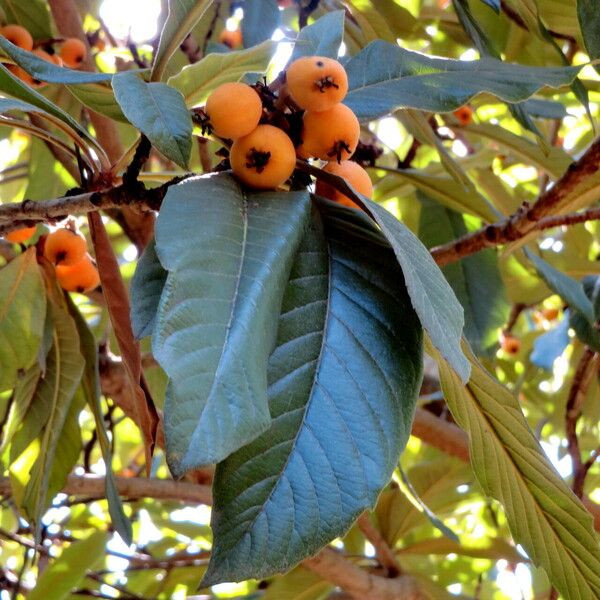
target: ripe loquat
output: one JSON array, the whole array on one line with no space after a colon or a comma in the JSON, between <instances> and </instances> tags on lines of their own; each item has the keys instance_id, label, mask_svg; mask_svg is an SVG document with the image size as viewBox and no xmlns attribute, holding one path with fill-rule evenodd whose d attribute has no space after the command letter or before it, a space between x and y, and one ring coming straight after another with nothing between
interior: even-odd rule
<instances>
[{"instance_id":1,"label":"ripe loquat","mask_svg":"<svg viewBox=\"0 0 600 600\"><path fill-rule=\"evenodd\" d=\"M77 38L68 38L62 45L60 51L60 57L66 66L75 69L81 65L87 54L87 48L83 41Z\"/></svg>"},{"instance_id":2,"label":"ripe loquat","mask_svg":"<svg viewBox=\"0 0 600 600\"><path fill-rule=\"evenodd\" d=\"M516 355L520 351L521 345L520 339L513 335L509 333L503 333L501 336L500 343L502 350L508 354L512 355Z\"/></svg>"},{"instance_id":3,"label":"ripe loquat","mask_svg":"<svg viewBox=\"0 0 600 600\"><path fill-rule=\"evenodd\" d=\"M303 154L329 161L335 160L339 161L349 158L354 152L358 143L360 132L360 126L357 118L351 109L342 104L337 104L325 111L306 111L303 118L302 142Z\"/></svg>"},{"instance_id":4,"label":"ripe loquat","mask_svg":"<svg viewBox=\"0 0 600 600\"><path fill-rule=\"evenodd\" d=\"M345 69L339 62L333 59L319 56L297 58L289 67L286 72L286 81L291 98L302 108L311 111L324 111L341 102L346 95L348 88L348 81Z\"/></svg>"},{"instance_id":5,"label":"ripe loquat","mask_svg":"<svg viewBox=\"0 0 600 600\"><path fill-rule=\"evenodd\" d=\"M0 36L2 36L15 45L25 50L30 51L33 49L33 39L29 31L20 25L12 24L0 28Z\"/></svg>"},{"instance_id":6,"label":"ripe loquat","mask_svg":"<svg viewBox=\"0 0 600 600\"><path fill-rule=\"evenodd\" d=\"M339 163L334 161L327 163L323 169L326 172L342 177L349 184L353 187L355 191L364 196L371 199L373 192L373 186L370 178L366 170L357 163L353 161L344 160ZM357 204L344 194L340 192L333 187L321 180L317 180L316 189L316 193L321 196L330 199L343 205L355 208L359 208Z\"/></svg>"},{"instance_id":7,"label":"ripe loquat","mask_svg":"<svg viewBox=\"0 0 600 600\"><path fill-rule=\"evenodd\" d=\"M86 253L78 262L70 265L57 265L56 272L57 279L61 287L66 291L82 293L93 290L99 285L100 281L98 271L90 256Z\"/></svg>"},{"instance_id":8,"label":"ripe loquat","mask_svg":"<svg viewBox=\"0 0 600 600\"><path fill-rule=\"evenodd\" d=\"M36 228L35 226L29 227L21 228L6 234L4 236L6 240L12 243L23 243L31 238L35 234Z\"/></svg>"},{"instance_id":9,"label":"ripe loquat","mask_svg":"<svg viewBox=\"0 0 600 600\"><path fill-rule=\"evenodd\" d=\"M227 46L231 49L241 48L243 44L242 32L240 28L234 29L236 30L223 29L220 33L218 38L221 43Z\"/></svg>"},{"instance_id":10,"label":"ripe loquat","mask_svg":"<svg viewBox=\"0 0 600 600\"><path fill-rule=\"evenodd\" d=\"M453 112L454 116L458 119L462 126L468 126L472 121L473 115L473 111L468 105L464 105Z\"/></svg>"},{"instance_id":11,"label":"ripe loquat","mask_svg":"<svg viewBox=\"0 0 600 600\"><path fill-rule=\"evenodd\" d=\"M230 151L230 161L233 173L241 182L254 189L270 189L278 187L292 175L295 166L296 156L294 146L287 134L280 129L270 125L260 125L248 135L234 141Z\"/></svg>"},{"instance_id":12,"label":"ripe loquat","mask_svg":"<svg viewBox=\"0 0 600 600\"><path fill-rule=\"evenodd\" d=\"M555 308L543 308L541 312L543 316L547 321L551 321L556 320L559 314L559 309Z\"/></svg>"},{"instance_id":13,"label":"ripe loquat","mask_svg":"<svg viewBox=\"0 0 600 600\"><path fill-rule=\"evenodd\" d=\"M87 249L87 243L84 237L80 234L68 228L62 228L56 230L48 235L45 241L44 254L47 260L56 265L73 265L79 262L85 256Z\"/></svg>"},{"instance_id":14,"label":"ripe loquat","mask_svg":"<svg viewBox=\"0 0 600 600\"><path fill-rule=\"evenodd\" d=\"M210 125L216 135L230 139L236 139L249 134L257 127L262 114L262 104L258 93L250 86L241 82L224 83L216 88L209 96L206 103L205 111L209 118Z\"/></svg>"}]
</instances>

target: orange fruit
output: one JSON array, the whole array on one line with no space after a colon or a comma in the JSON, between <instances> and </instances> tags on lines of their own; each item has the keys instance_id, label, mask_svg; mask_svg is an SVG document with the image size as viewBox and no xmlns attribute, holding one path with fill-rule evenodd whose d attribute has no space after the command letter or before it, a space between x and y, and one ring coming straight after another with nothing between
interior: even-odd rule
<instances>
[{"instance_id":1,"label":"orange fruit","mask_svg":"<svg viewBox=\"0 0 600 600\"><path fill-rule=\"evenodd\" d=\"M243 39L241 29L238 28L234 30L223 29L220 33L218 38L221 43L227 46L231 49L241 48L243 44Z\"/></svg>"},{"instance_id":2,"label":"orange fruit","mask_svg":"<svg viewBox=\"0 0 600 600\"><path fill-rule=\"evenodd\" d=\"M543 308L541 312L543 316L546 320L551 321L555 320L558 316L559 314L559 309L555 308Z\"/></svg>"},{"instance_id":3,"label":"orange fruit","mask_svg":"<svg viewBox=\"0 0 600 600\"><path fill-rule=\"evenodd\" d=\"M45 240L44 255L50 262L56 265L72 265L77 263L84 257L87 250L87 243L84 237L71 229L65 228L61 228L50 233Z\"/></svg>"},{"instance_id":4,"label":"orange fruit","mask_svg":"<svg viewBox=\"0 0 600 600\"><path fill-rule=\"evenodd\" d=\"M248 135L235 140L230 151L230 161L233 173L241 182L252 188L259 189L272 189L277 187L287 180L292 174L295 166L296 156L294 147L292 142L285 132L271 125L260 125Z\"/></svg>"},{"instance_id":5,"label":"orange fruit","mask_svg":"<svg viewBox=\"0 0 600 600\"><path fill-rule=\"evenodd\" d=\"M66 291L82 293L95 289L100 283L99 273L89 254L84 254L82 258L76 263L69 265L57 265L56 272L57 279L61 287Z\"/></svg>"},{"instance_id":6,"label":"orange fruit","mask_svg":"<svg viewBox=\"0 0 600 600\"><path fill-rule=\"evenodd\" d=\"M303 118L303 127L302 138L303 154L329 161L335 160L339 161L349 158L354 152L358 143L360 132L360 126L357 118L351 109L342 104L337 104L325 111L306 111Z\"/></svg>"},{"instance_id":7,"label":"orange fruit","mask_svg":"<svg viewBox=\"0 0 600 600\"><path fill-rule=\"evenodd\" d=\"M373 186L367 171L354 161L344 160L339 163L334 161L327 163L323 169L326 172L342 177L346 182L352 186L355 191L364 196L371 199L373 192ZM316 193L319 195L337 202L345 206L356 208L361 208L347 196L328 184L317 178L316 189Z\"/></svg>"},{"instance_id":8,"label":"orange fruit","mask_svg":"<svg viewBox=\"0 0 600 600\"><path fill-rule=\"evenodd\" d=\"M286 70L286 81L291 98L303 109L313 111L323 111L331 108L342 101L348 91L348 81L345 69L339 62L333 59L319 56L297 58Z\"/></svg>"},{"instance_id":9,"label":"orange fruit","mask_svg":"<svg viewBox=\"0 0 600 600\"><path fill-rule=\"evenodd\" d=\"M469 106L466 105L459 108L453 112L454 116L458 119L462 126L467 126L472 122L473 112Z\"/></svg>"},{"instance_id":10,"label":"orange fruit","mask_svg":"<svg viewBox=\"0 0 600 600\"><path fill-rule=\"evenodd\" d=\"M520 339L515 336L511 334L506 333L501 336L501 346L502 350L508 354L512 355L516 355L520 351L521 345Z\"/></svg>"},{"instance_id":11,"label":"orange fruit","mask_svg":"<svg viewBox=\"0 0 600 600\"><path fill-rule=\"evenodd\" d=\"M31 227L26 227L18 229L4 235L6 240L12 243L23 243L31 238L35 233L36 229L35 225Z\"/></svg>"},{"instance_id":12,"label":"orange fruit","mask_svg":"<svg viewBox=\"0 0 600 600\"><path fill-rule=\"evenodd\" d=\"M84 42L77 38L68 38L63 43L60 50L60 57L66 66L75 69L81 65L87 54L87 48Z\"/></svg>"},{"instance_id":13,"label":"orange fruit","mask_svg":"<svg viewBox=\"0 0 600 600\"><path fill-rule=\"evenodd\" d=\"M13 44L25 50L30 51L33 49L33 38L27 29L19 25L11 24L0 28L0 35L4 37Z\"/></svg>"},{"instance_id":14,"label":"orange fruit","mask_svg":"<svg viewBox=\"0 0 600 600\"><path fill-rule=\"evenodd\" d=\"M234 139L248 135L257 127L262 114L262 104L258 93L250 86L241 82L221 84L210 94L206 102L205 111L210 120L210 125L215 134L223 138Z\"/></svg>"}]
</instances>

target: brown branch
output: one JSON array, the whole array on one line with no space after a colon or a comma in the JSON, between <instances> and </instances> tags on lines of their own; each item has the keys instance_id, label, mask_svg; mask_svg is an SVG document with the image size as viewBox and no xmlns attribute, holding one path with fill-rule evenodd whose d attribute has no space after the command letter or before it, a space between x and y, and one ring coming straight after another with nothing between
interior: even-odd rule
<instances>
[{"instance_id":1,"label":"brown branch","mask_svg":"<svg viewBox=\"0 0 600 600\"><path fill-rule=\"evenodd\" d=\"M401 568L396 556L378 529L374 525L368 512L365 512L359 517L357 522L360 529L366 538L373 546L375 550L377 560L387 571L388 578L394 578L401 574Z\"/></svg>"},{"instance_id":2,"label":"brown branch","mask_svg":"<svg viewBox=\"0 0 600 600\"><path fill-rule=\"evenodd\" d=\"M581 407L588 388L594 376L598 370L598 362L594 351L586 347L576 369L566 403L565 418L565 425L568 451L572 462L573 477L572 488L574 492L579 498L583 497L585 479L593 461L588 465L583 463L576 429L581 413Z\"/></svg>"},{"instance_id":3,"label":"brown branch","mask_svg":"<svg viewBox=\"0 0 600 600\"><path fill-rule=\"evenodd\" d=\"M600 208L596 207L584 211L553 216L545 217L538 222L536 229L541 230L550 229L559 226L568 226L578 224L589 221L598 220L600 219Z\"/></svg>"},{"instance_id":4,"label":"brown branch","mask_svg":"<svg viewBox=\"0 0 600 600\"><path fill-rule=\"evenodd\" d=\"M355 565L349 561L339 552L330 548L325 548L314 557L304 561L302 565L324 578L332 582L343 589L357 600L424 600L424 596L420 592L417 584L413 578L406 576L390 579L379 577Z\"/></svg>"},{"instance_id":5,"label":"brown branch","mask_svg":"<svg viewBox=\"0 0 600 600\"><path fill-rule=\"evenodd\" d=\"M411 434L425 442L425 443L434 447L449 455L459 459L464 462L469 462L468 436L464 431L457 426L442 419L437 417L430 412L421 408L416 409Z\"/></svg>"},{"instance_id":6,"label":"brown branch","mask_svg":"<svg viewBox=\"0 0 600 600\"><path fill-rule=\"evenodd\" d=\"M431 253L438 265L446 265L485 248L492 247L520 239L532 231L539 227L540 222L554 211L560 210L562 201L583 181L588 177L596 173L600 167L600 139L597 139L587 150L577 162L572 163L566 172L555 184L552 188L543 192L535 204L524 203L515 214L497 223L486 226L470 234L446 244L432 248Z\"/></svg>"}]
</instances>

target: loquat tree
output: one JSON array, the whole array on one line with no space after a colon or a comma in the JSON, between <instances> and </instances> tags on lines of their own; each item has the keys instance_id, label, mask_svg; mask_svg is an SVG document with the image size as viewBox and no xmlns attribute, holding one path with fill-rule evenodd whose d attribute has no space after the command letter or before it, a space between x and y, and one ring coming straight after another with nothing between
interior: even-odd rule
<instances>
[{"instance_id":1,"label":"loquat tree","mask_svg":"<svg viewBox=\"0 0 600 600\"><path fill-rule=\"evenodd\" d=\"M62 600L66 598L307 600L534 599L600 599L600 268L600 139L600 6L588 0L0 0L0 599Z\"/></svg>"}]
</instances>

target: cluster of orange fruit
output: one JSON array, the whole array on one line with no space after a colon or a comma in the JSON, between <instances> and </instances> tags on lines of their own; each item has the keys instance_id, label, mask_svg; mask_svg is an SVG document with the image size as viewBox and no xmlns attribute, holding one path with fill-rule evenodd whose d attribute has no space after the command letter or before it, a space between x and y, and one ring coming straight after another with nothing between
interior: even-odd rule
<instances>
[{"instance_id":1,"label":"cluster of orange fruit","mask_svg":"<svg viewBox=\"0 0 600 600\"><path fill-rule=\"evenodd\" d=\"M62 288L67 291L83 293L95 289L100 283L98 271L91 257L87 251L87 242L84 236L70 228L60 228L48 234L44 241L44 257L55 266L57 279ZM19 229L4 235L7 241L14 243L23 243L31 239L35 233L36 226Z\"/></svg>"},{"instance_id":2,"label":"cluster of orange fruit","mask_svg":"<svg viewBox=\"0 0 600 600\"><path fill-rule=\"evenodd\" d=\"M326 161L325 171L342 177L358 192L368 197L372 196L373 188L369 174L357 163L349 160L358 145L360 130L358 119L350 108L341 103L348 90L348 80L344 67L336 60L318 56L298 58L287 69L286 80L277 100L281 110L289 114L296 108L303 111L301 134L296 146L286 131L275 125L263 123L267 118L261 97L256 88L241 82L223 84L214 90L207 99L205 111L211 129L216 135L233 141L230 151L230 162L233 173L243 184L256 189L270 189L278 187L291 177L298 157L305 159L314 158ZM322 181L318 181L316 190L319 195L350 206L356 206L350 199ZM295 107L290 108L285 97L291 99Z\"/></svg>"},{"instance_id":3,"label":"cluster of orange fruit","mask_svg":"<svg viewBox=\"0 0 600 600\"><path fill-rule=\"evenodd\" d=\"M23 50L29 51L41 59L61 67L66 66L75 69L81 65L87 54L86 45L79 38L68 38L61 42L58 54L51 44L42 44L45 49L39 48L34 48L35 44L30 32L22 26L14 24L10 24L0 28L0 35ZM32 87L42 87L46 84L34 78L18 65L8 64L7 68L17 77Z\"/></svg>"}]
</instances>

